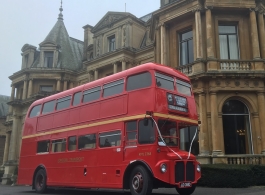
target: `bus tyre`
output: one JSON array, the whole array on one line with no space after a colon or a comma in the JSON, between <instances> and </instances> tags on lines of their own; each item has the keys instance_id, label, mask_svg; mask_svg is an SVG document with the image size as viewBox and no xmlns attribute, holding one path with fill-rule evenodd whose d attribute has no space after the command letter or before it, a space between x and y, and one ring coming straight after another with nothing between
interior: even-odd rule
<instances>
[{"instance_id":1,"label":"bus tyre","mask_svg":"<svg viewBox=\"0 0 265 195\"><path fill-rule=\"evenodd\" d=\"M149 195L152 193L153 185L152 180L149 173L147 171L143 166L138 166L134 168L130 176L130 191L132 195Z\"/></svg>"},{"instance_id":2,"label":"bus tyre","mask_svg":"<svg viewBox=\"0 0 265 195\"><path fill-rule=\"evenodd\" d=\"M43 169L39 169L37 173L34 180L35 189L37 193L44 193L46 190L47 189L46 182L47 177L46 176L46 171Z\"/></svg>"},{"instance_id":3,"label":"bus tyre","mask_svg":"<svg viewBox=\"0 0 265 195\"><path fill-rule=\"evenodd\" d=\"M180 195L191 195L195 190L196 186L194 185L190 188L180 188L176 187L176 189L179 194Z\"/></svg>"}]
</instances>

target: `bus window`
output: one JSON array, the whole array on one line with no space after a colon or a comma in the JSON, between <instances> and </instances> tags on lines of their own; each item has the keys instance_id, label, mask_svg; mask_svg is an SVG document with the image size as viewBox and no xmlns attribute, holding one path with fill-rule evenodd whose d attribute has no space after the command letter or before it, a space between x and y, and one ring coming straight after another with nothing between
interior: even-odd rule
<instances>
[{"instance_id":1,"label":"bus window","mask_svg":"<svg viewBox=\"0 0 265 195\"><path fill-rule=\"evenodd\" d=\"M160 130L162 137L165 143L160 139L159 140L159 145L164 145L166 144L168 146L178 146L178 137L177 126L176 122L174 122L172 121L159 119L158 122L158 126Z\"/></svg>"},{"instance_id":2,"label":"bus window","mask_svg":"<svg viewBox=\"0 0 265 195\"><path fill-rule=\"evenodd\" d=\"M29 117L31 118L39 115L40 113L41 105L36 105L38 106L34 106L31 111Z\"/></svg>"},{"instance_id":3,"label":"bus window","mask_svg":"<svg viewBox=\"0 0 265 195\"><path fill-rule=\"evenodd\" d=\"M144 124L144 123L145 118L144 120L140 120L139 122L139 126L138 130L139 128L138 142L141 144L147 144L154 143L155 139L155 128L154 130L155 125L152 119L148 119L148 125Z\"/></svg>"},{"instance_id":4,"label":"bus window","mask_svg":"<svg viewBox=\"0 0 265 195\"><path fill-rule=\"evenodd\" d=\"M146 73L143 73L131 76L128 77L126 86L126 90L129 91L137 89L139 89L151 86L152 81L151 76L152 75L148 72L144 72Z\"/></svg>"},{"instance_id":5,"label":"bus window","mask_svg":"<svg viewBox=\"0 0 265 195\"><path fill-rule=\"evenodd\" d=\"M81 101L81 96L82 92L78 92L74 94L73 102L73 106L79 105Z\"/></svg>"},{"instance_id":6,"label":"bus window","mask_svg":"<svg viewBox=\"0 0 265 195\"><path fill-rule=\"evenodd\" d=\"M37 144L37 153L45 153L49 152L49 148L50 142L49 140L42 140L44 141L39 141Z\"/></svg>"},{"instance_id":7,"label":"bus window","mask_svg":"<svg viewBox=\"0 0 265 195\"><path fill-rule=\"evenodd\" d=\"M68 97L61 98L57 100L56 110L61 110L69 107L71 102L71 96L66 96Z\"/></svg>"},{"instance_id":8,"label":"bus window","mask_svg":"<svg viewBox=\"0 0 265 195\"><path fill-rule=\"evenodd\" d=\"M163 74L157 73L157 72L155 73L156 79L156 84L159 88L163 88L169 90L174 90L174 78L169 76L167 76Z\"/></svg>"},{"instance_id":9,"label":"bus window","mask_svg":"<svg viewBox=\"0 0 265 195\"><path fill-rule=\"evenodd\" d=\"M182 80L176 80L176 84L178 92L185 95L190 96L191 96L191 85L189 83L181 81Z\"/></svg>"},{"instance_id":10,"label":"bus window","mask_svg":"<svg viewBox=\"0 0 265 195\"><path fill-rule=\"evenodd\" d=\"M120 146L121 144L121 131L119 130L117 131L109 132L105 133L101 133L99 136L99 139L100 147L111 147Z\"/></svg>"},{"instance_id":11,"label":"bus window","mask_svg":"<svg viewBox=\"0 0 265 195\"><path fill-rule=\"evenodd\" d=\"M76 136L71 136L73 137L69 137L68 140L68 151L72 151L76 150Z\"/></svg>"},{"instance_id":12,"label":"bus window","mask_svg":"<svg viewBox=\"0 0 265 195\"><path fill-rule=\"evenodd\" d=\"M84 91L83 97L84 95L83 99L83 103L88 102L90 102L96 100L100 98L101 88L102 87L97 87Z\"/></svg>"},{"instance_id":13,"label":"bus window","mask_svg":"<svg viewBox=\"0 0 265 195\"><path fill-rule=\"evenodd\" d=\"M88 135L79 136L78 141L78 149L92 149L96 147L96 134L86 134Z\"/></svg>"},{"instance_id":14,"label":"bus window","mask_svg":"<svg viewBox=\"0 0 265 195\"><path fill-rule=\"evenodd\" d=\"M127 138L126 145L130 146L132 145L136 145L137 137L137 121L129 121L131 122L126 122L126 133L127 137L126 135Z\"/></svg>"},{"instance_id":15,"label":"bus window","mask_svg":"<svg viewBox=\"0 0 265 195\"><path fill-rule=\"evenodd\" d=\"M60 139L56 140L53 140L52 143L52 147L51 152L65 152L66 148L66 139Z\"/></svg>"},{"instance_id":16,"label":"bus window","mask_svg":"<svg viewBox=\"0 0 265 195\"><path fill-rule=\"evenodd\" d=\"M52 112L54 110L55 100L49 102L47 102L44 104L42 114L46 114Z\"/></svg>"},{"instance_id":17,"label":"bus window","mask_svg":"<svg viewBox=\"0 0 265 195\"><path fill-rule=\"evenodd\" d=\"M103 97L106 97L114 95L121 93L122 93L124 86L124 81L122 78L121 80L115 81L114 82L103 85Z\"/></svg>"}]
</instances>

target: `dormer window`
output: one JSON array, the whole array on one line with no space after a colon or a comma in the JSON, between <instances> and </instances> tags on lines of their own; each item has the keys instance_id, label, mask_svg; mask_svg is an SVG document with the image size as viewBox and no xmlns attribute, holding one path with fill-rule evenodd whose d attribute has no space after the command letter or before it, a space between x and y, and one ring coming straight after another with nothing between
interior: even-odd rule
<instances>
[{"instance_id":1,"label":"dormer window","mask_svg":"<svg viewBox=\"0 0 265 195\"><path fill-rule=\"evenodd\" d=\"M44 67L51 68L53 67L53 58L54 52L44 52Z\"/></svg>"},{"instance_id":2,"label":"dormer window","mask_svg":"<svg viewBox=\"0 0 265 195\"><path fill-rule=\"evenodd\" d=\"M109 51L114 51L116 49L115 42L115 35L108 37L109 47Z\"/></svg>"}]
</instances>

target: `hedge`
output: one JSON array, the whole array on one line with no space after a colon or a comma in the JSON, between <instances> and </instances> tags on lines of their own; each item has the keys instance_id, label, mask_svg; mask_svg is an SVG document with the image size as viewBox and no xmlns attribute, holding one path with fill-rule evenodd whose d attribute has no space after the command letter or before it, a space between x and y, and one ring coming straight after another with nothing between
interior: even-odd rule
<instances>
[{"instance_id":1,"label":"hedge","mask_svg":"<svg viewBox=\"0 0 265 195\"><path fill-rule=\"evenodd\" d=\"M265 166L261 165L235 165L219 164L216 164L212 165L201 165L202 167L201 172L202 170L202 176L198 183L198 186L225 188L243 188L251 186L265 185Z\"/></svg>"}]
</instances>

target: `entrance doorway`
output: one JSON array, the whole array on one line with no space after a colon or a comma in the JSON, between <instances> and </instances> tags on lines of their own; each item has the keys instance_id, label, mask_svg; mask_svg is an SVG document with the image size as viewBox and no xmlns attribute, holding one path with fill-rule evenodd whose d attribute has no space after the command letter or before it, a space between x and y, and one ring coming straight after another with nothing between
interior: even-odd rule
<instances>
[{"instance_id":1,"label":"entrance doorway","mask_svg":"<svg viewBox=\"0 0 265 195\"><path fill-rule=\"evenodd\" d=\"M230 100L224 103L222 110L223 116L222 115L223 121L224 144L225 148L225 154L252 154L253 152L252 136L250 126L249 113L248 109L245 104L240 101L236 100Z\"/></svg>"}]
</instances>

